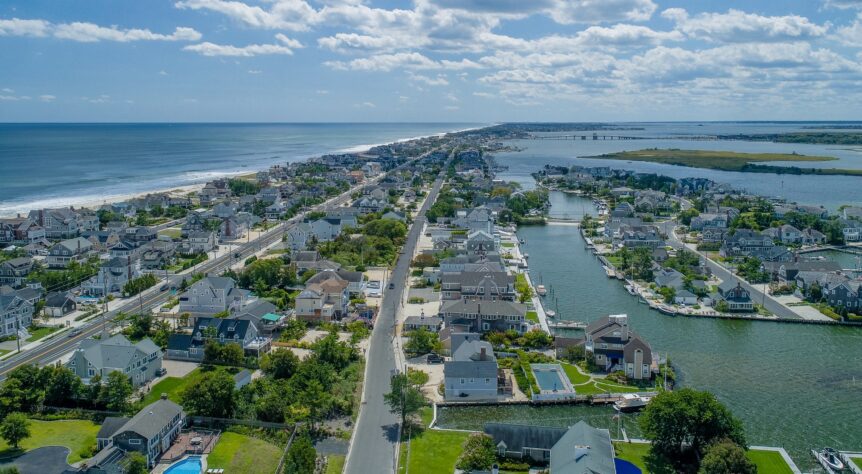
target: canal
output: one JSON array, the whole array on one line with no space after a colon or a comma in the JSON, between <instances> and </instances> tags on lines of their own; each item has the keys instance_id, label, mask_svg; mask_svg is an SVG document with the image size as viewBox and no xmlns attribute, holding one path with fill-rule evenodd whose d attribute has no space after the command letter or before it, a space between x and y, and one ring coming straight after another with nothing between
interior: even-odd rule
<instances>
[{"instance_id":1,"label":"canal","mask_svg":"<svg viewBox=\"0 0 862 474\"><path fill-rule=\"evenodd\" d=\"M681 385L712 392L744 422L750 444L784 446L801 467L810 465L809 448L824 446L856 450L862 447L862 329L763 322L734 321L667 316L652 310L627 293L620 282L606 277L599 262L587 249L577 227L569 225L521 227L518 235L525 240L524 250L530 254L530 274L549 288L548 305L566 319L591 321L608 314L627 313L632 327L650 343L654 351L668 354L677 371ZM572 407L495 407L491 408L445 408L439 415L440 426L480 430L485 421L507 421L564 426L585 418L595 425L611 428L616 434L617 423L610 408ZM553 191L551 214L574 216L593 210L590 200ZM630 437L639 435L634 417L626 414L622 422Z\"/></svg>"}]
</instances>

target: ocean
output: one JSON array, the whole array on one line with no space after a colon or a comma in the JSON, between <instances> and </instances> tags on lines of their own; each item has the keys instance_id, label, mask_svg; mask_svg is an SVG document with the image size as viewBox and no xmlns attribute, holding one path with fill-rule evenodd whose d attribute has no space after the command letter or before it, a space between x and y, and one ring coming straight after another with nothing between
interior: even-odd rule
<instances>
[{"instance_id":1,"label":"ocean","mask_svg":"<svg viewBox=\"0 0 862 474\"><path fill-rule=\"evenodd\" d=\"M354 123L260 124L0 124L0 216L24 213L32 209L108 201L125 196L201 183L219 176L252 172L278 163L293 162L328 153L362 151L373 145L483 126L470 123Z\"/></svg>"}]
</instances>

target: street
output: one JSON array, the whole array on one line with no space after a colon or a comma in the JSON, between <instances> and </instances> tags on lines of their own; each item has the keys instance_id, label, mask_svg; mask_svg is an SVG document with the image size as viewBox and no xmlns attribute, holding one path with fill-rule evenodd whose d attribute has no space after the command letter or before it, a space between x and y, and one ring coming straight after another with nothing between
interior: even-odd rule
<instances>
[{"instance_id":1,"label":"street","mask_svg":"<svg viewBox=\"0 0 862 474\"><path fill-rule=\"evenodd\" d=\"M389 392L391 375L397 370L394 354L393 339L395 335L396 314L406 285L410 262L425 221L425 212L436 199L443 182L443 169L423 205L417 213L404 246L395 266L391 273L390 280L395 286L385 291L377 319L372 332L369 349L366 358L366 369L363 392L363 399L345 466L345 472L358 474L396 472L395 460L399 431L399 416L391 413L383 398L384 394Z\"/></svg>"}]
</instances>

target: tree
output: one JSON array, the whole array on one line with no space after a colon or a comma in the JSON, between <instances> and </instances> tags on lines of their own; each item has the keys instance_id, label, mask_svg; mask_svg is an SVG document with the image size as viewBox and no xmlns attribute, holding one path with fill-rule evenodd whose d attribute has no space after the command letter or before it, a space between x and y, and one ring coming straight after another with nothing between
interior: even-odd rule
<instances>
[{"instance_id":1,"label":"tree","mask_svg":"<svg viewBox=\"0 0 862 474\"><path fill-rule=\"evenodd\" d=\"M182 392L180 396L184 409L193 415L226 418L232 417L236 407L234 379L222 370L214 370L204 374L197 384L190 385Z\"/></svg>"},{"instance_id":2,"label":"tree","mask_svg":"<svg viewBox=\"0 0 862 474\"><path fill-rule=\"evenodd\" d=\"M244 351L240 345L236 343L221 343L215 340L209 340L205 343L204 352L204 361L208 363L232 366L242 366L245 359Z\"/></svg>"},{"instance_id":3,"label":"tree","mask_svg":"<svg viewBox=\"0 0 862 474\"><path fill-rule=\"evenodd\" d=\"M129 457L127 466L125 470L126 474L147 474L149 471L146 457L139 452L133 451Z\"/></svg>"},{"instance_id":4,"label":"tree","mask_svg":"<svg viewBox=\"0 0 862 474\"><path fill-rule=\"evenodd\" d=\"M133 392L133 388L129 377L119 371L114 371L108 374L106 383L102 391L102 397L106 406L109 410L121 412L126 411L129 407L129 398Z\"/></svg>"},{"instance_id":5,"label":"tree","mask_svg":"<svg viewBox=\"0 0 862 474\"><path fill-rule=\"evenodd\" d=\"M26 415L19 412L8 414L0 425L0 435L7 443L12 445L16 450L21 441L31 436L29 427L30 422Z\"/></svg>"},{"instance_id":6,"label":"tree","mask_svg":"<svg viewBox=\"0 0 862 474\"><path fill-rule=\"evenodd\" d=\"M727 439L723 439L711 445L707 450L700 467L699 474L757 474L757 469L754 463L748 459L744 449L732 441Z\"/></svg>"},{"instance_id":7,"label":"tree","mask_svg":"<svg viewBox=\"0 0 862 474\"><path fill-rule=\"evenodd\" d=\"M464 443L462 452L457 462L456 467L461 470L468 471L473 471L490 470L496 459L496 449L492 437L484 433L472 433Z\"/></svg>"},{"instance_id":8,"label":"tree","mask_svg":"<svg viewBox=\"0 0 862 474\"><path fill-rule=\"evenodd\" d=\"M269 354L265 355L261 361L261 368L265 374L276 379L289 379L296 371L299 364L299 359L291 350L277 350Z\"/></svg>"},{"instance_id":9,"label":"tree","mask_svg":"<svg viewBox=\"0 0 862 474\"><path fill-rule=\"evenodd\" d=\"M339 341L336 333L332 332L319 340L314 344L313 349L318 360L329 364L337 371L344 369L347 365L357 357L356 350L348 344L343 342Z\"/></svg>"},{"instance_id":10,"label":"tree","mask_svg":"<svg viewBox=\"0 0 862 474\"><path fill-rule=\"evenodd\" d=\"M44 368L45 371L50 371L51 376L45 389L45 395L44 404L52 406L67 406L77 400L80 396L84 389L80 378L69 369L63 366L59 367L48 366Z\"/></svg>"},{"instance_id":11,"label":"tree","mask_svg":"<svg viewBox=\"0 0 862 474\"><path fill-rule=\"evenodd\" d=\"M709 392L684 388L670 392L663 392L652 399L639 419L639 424L645 437L652 441L651 453L666 459L678 467L700 458L706 448L714 441L727 438L745 448L746 444L744 432L740 421Z\"/></svg>"},{"instance_id":12,"label":"tree","mask_svg":"<svg viewBox=\"0 0 862 474\"><path fill-rule=\"evenodd\" d=\"M426 354L438 350L441 346L438 334L430 331L424 328L420 328L420 329L412 331L408 334L408 340L405 346L405 350L411 354Z\"/></svg>"},{"instance_id":13,"label":"tree","mask_svg":"<svg viewBox=\"0 0 862 474\"><path fill-rule=\"evenodd\" d=\"M294 439L286 456L285 463L285 472L300 474L314 474L316 462L316 452L307 434L303 434Z\"/></svg>"},{"instance_id":14,"label":"tree","mask_svg":"<svg viewBox=\"0 0 862 474\"><path fill-rule=\"evenodd\" d=\"M418 386L414 385L406 374L399 373L392 376L391 381L391 389L389 393L384 394L384 401L390 407L390 411L395 414L400 414L402 427L406 422L407 418L417 413L420 409L426 405L426 401Z\"/></svg>"}]
</instances>

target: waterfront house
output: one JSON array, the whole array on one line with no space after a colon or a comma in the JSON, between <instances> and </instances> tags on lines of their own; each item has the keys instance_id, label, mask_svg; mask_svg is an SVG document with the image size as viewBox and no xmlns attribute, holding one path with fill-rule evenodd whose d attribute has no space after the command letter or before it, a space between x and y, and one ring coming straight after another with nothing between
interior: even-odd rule
<instances>
[{"instance_id":1,"label":"waterfront house","mask_svg":"<svg viewBox=\"0 0 862 474\"><path fill-rule=\"evenodd\" d=\"M693 293L685 289L681 289L675 291L673 302L678 305L694 305L698 304L698 297Z\"/></svg>"},{"instance_id":2,"label":"waterfront house","mask_svg":"<svg viewBox=\"0 0 862 474\"><path fill-rule=\"evenodd\" d=\"M469 233L465 242L464 247L468 253L480 255L490 252L497 252L499 245L499 238L483 230L476 230Z\"/></svg>"},{"instance_id":3,"label":"waterfront house","mask_svg":"<svg viewBox=\"0 0 862 474\"><path fill-rule=\"evenodd\" d=\"M493 216L490 210L484 207L477 207L468 212L464 210L458 211L456 218L452 221L452 225L459 228L467 230L468 232L481 231L491 235L493 228Z\"/></svg>"},{"instance_id":4,"label":"waterfront house","mask_svg":"<svg viewBox=\"0 0 862 474\"><path fill-rule=\"evenodd\" d=\"M852 280L848 279L838 284L825 287L822 292L827 303L834 308L838 309L845 308L850 312L859 313L862 306L862 280Z\"/></svg>"},{"instance_id":5,"label":"waterfront house","mask_svg":"<svg viewBox=\"0 0 862 474\"><path fill-rule=\"evenodd\" d=\"M616 474L615 454L609 431L605 429L594 428L582 420L568 429L564 435L552 447L550 455L550 472L557 474L590 474L595 473Z\"/></svg>"},{"instance_id":6,"label":"waterfront house","mask_svg":"<svg viewBox=\"0 0 862 474\"><path fill-rule=\"evenodd\" d=\"M608 372L612 372L620 370L624 371L627 377L638 380L651 378L653 358L650 345L646 342L629 327L627 315L622 314L603 317L590 323L585 330L585 346L586 352L593 354L596 365Z\"/></svg>"},{"instance_id":7,"label":"waterfront house","mask_svg":"<svg viewBox=\"0 0 862 474\"><path fill-rule=\"evenodd\" d=\"M444 320L447 326L452 325L464 326L468 331L480 333L492 331L502 331L513 330L519 333L529 330L529 325L525 320L526 306L509 301L497 300L498 301L466 300L458 300L442 301L439 314Z\"/></svg>"},{"instance_id":8,"label":"waterfront house","mask_svg":"<svg viewBox=\"0 0 862 474\"><path fill-rule=\"evenodd\" d=\"M198 315L210 315L226 311L231 312L238 311L244 306L249 292L236 287L233 279L226 277L220 277L208 276L195 283L179 296L179 313L187 312Z\"/></svg>"},{"instance_id":9,"label":"waterfront house","mask_svg":"<svg viewBox=\"0 0 862 474\"><path fill-rule=\"evenodd\" d=\"M527 460L538 463L549 463L552 448L568 430L562 427L551 427L535 425L526 425L503 423L485 423L484 432L492 437L499 457L523 460Z\"/></svg>"},{"instance_id":10,"label":"waterfront house","mask_svg":"<svg viewBox=\"0 0 862 474\"><path fill-rule=\"evenodd\" d=\"M11 218L0 218L0 246L13 245L26 245L33 242L45 239L47 236L45 229L29 218L18 215L17 217Z\"/></svg>"},{"instance_id":11,"label":"waterfront house","mask_svg":"<svg viewBox=\"0 0 862 474\"><path fill-rule=\"evenodd\" d=\"M0 285L9 285L15 287L23 286L27 276L33 270L34 261L29 257L15 257L0 264Z\"/></svg>"},{"instance_id":12,"label":"waterfront house","mask_svg":"<svg viewBox=\"0 0 862 474\"><path fill-rule=\"evenodd\" d=\"M95 214L87 210L77 210L71 208L44 209L34 210L29 213L29 219L45 230L46 237L50 239L70 239L78 236L85 231L93 231L99 229L99 219Z\"/></svg>"},{"instance_id":13,"label":"waterfront house","mask_svg":"<svg viewBox=\"0 0 862 474\"><path fill-rule=\"evenodd\" d=\"M77 304L74 298L68 292L53 292L46 295L45 304L43 310L49 317L61 317L72 312L77 308Z\"/></svg>"},{"instance_id":14,"label":"waterfront house","mask_svg":"<svg viewBox=\"0 0 862 474\"><path fill-rule=\"evenodd\" d=\"M515 278L505 272L465 272L458 273L445 273L441 275L441 294L443 300L456 300L460 299L479 300L499 300L514 301L516 293L514 288Z\"/></svg>"},{"instance_id":15,"label":"waterfront house","mask_svg":"<svg viewBox=\"0 0 862 474\"><path fill-rule=\"evenodd\" d=\"M718 290L717 297L713 298L714 305L721 301L727 302L728 311L735 312L750 312L754 310L754 304L751 299L749 291L742 287L740 282L727 281L718 286Z\"/></svg>"},{"instance_id":16,"label":"waterfront house","mask_svg":"<svg viewBox=\"0 0 862 474\"><path fill-rule=\"evenodd\" d=\"M468 400L496 400L498 392L498 365L492 346L487 341L475 340L465 340L452 349L452 358L444 363L444 395L447 401Z\"/></svg>"},{"instance_id":17,"label":"waterfront house","mask_svg":"<svg viewBox=\"0 0 862 474\"><path fill-rule=\"evenodd\" d=\"M145 457L148 467L153 467L161 455L170 448L185 423L185 415L181 406L164 397L144 407L131 418L108 417L97 435L98 445L102 450L85 464L91 467L86 472L99 473L120 472L113 469L120 469L112 460L121 459L124 453L139 452Z\"/></svg>"},{"instance_id":18,"label":"waterfront house","mask_svg":"<svg viewBox=\"0 0 862 474\"><path fill-rule=\"evenodd\" d=\"M852 219L839 219L838 221L841 228L843 237L845 242L855 242L862 241L862 222Z\"/></svg>"},{"instance_id":19,"label":"waterfront house","mask_svg":"<svg viewBox=\"0 0 862 474\"><path fill-rule=\"evenodd\" d=\"M664 241L661 236L657 228L653 226L627 226L622 228L622 234L621 238L623 247L630 248L635 248L644 247L654 249L664 245Z\"/></svg>"},{"instance_id":20,"label":"waterfront house","mask_svg":"<svg viewBox=\"0 0 862 474\"><path fill-rule=\"evenodd\" d=\"M49 268L65 268L73 261L80 263L84 262L90 255L92 248L92 243L87 239L80 237L65 240L53 245L50 249L46 261Z\"/></svg>"},{"instance_id":21,"label":"waterfront house","mask_svg":"<svg viewBox=\"0 0 862 474\"><path fill-rule=\"evenodd\" d=\"M0 291L0 322L2 322L2 328L0 328L0 337L16 336L18 330L29 327L32 323L35 312L35 304L25 290L13 290L8 287L3 287L5 291Z\"/></svg>"},{"instance_id":22,"label":"waterfront house","mask_svg":"<svg viewBox=\"0 0 862 474\"><path fill-rule=\"evenodd\" d=\"M824 273L831 272L837 272L841 270L841 266L838 262L832 261L819 261L816 260L812 261L780 262L772 262L764 263L764 267L767 268L768 263L774 265L778 265L774 279L782 283L793 283L800 272L820 272Z\"/></svg>"},{"instance_id":23,"label":"waterfront house","mask_svg":"<svg viewBox=\"0 0 862 474\"><path fill-rule=\"evenodd\" d=\"M71 370L87 385L96 374L104 381L111 372L118 371L129 377L134 387L138 387L151 381L157 377L162 367L162 351L147 337L136 343L131 342L121 333L106 339L86 339L81 342L66 365Z\"/></svg>"},{"instance_id":24,"label":"waterfront house","mask_svg":"<svg viewBox=\"0 0 862 474\"><path fill-rule=\"evenodd\" d=\"M811 228L807 228L802 231L801 242L804 245L820 245L825 244L827 239L826 235L819 231L815 229Z\"/></svg>"},{"instance_id":25,"label":"waterfront house","mask_svg":"<svg viewBox=\"0 0 862 474\"><path fill-rule=\"evenodd\" d=\"M231 196L230 188L226 179L216 179L205 184L204 188L199 192L199 197L201 205L206 206L210 206Z\"/></svg>"}]
</instances>

